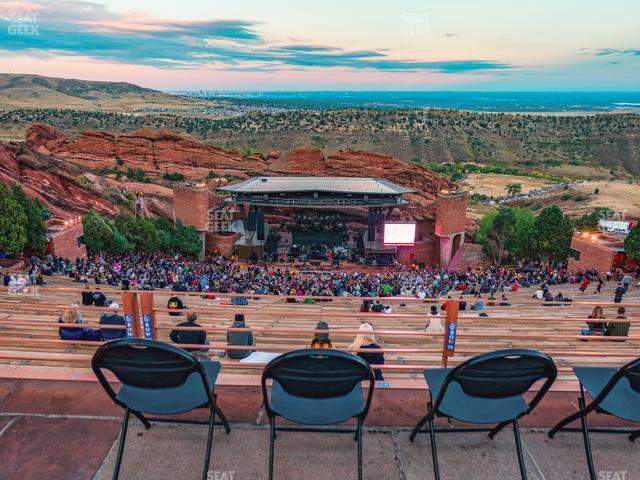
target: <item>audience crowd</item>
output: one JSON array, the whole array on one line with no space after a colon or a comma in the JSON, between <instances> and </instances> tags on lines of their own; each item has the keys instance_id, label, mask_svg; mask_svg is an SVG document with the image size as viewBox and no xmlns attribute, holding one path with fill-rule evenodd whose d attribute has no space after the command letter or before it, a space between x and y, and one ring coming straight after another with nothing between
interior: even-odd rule
<instances>
[{"instance_id":1,"label":"audience crowd","mask_svg":"<svg viewBox=\"0 0 640 480\"><path fill-rule=\"evenodd\" d=\"M190 291L253 294L269 294L293 296L352 296L356 297L413 296L420 298L446 297L450 292L456 291L476 297L485 294L516 291L521 287L539 286L535 295L542 300L555 300L547 295L548 287L554 285L579 285L581 291L585 292L591 283L597 283L593 293L600 292L604 284L603 278L619 280L622 290L615 293L616 298L624 294L632 283L632 276L607 272L570 272L561 264L546 266L534 263L523 263L510 267L491 267L461 272L453 272L438 268L399 267L393 272L304 271L291 266L246 265L233 262L224 257L215 257L202 262L184 259L180 256L129 254L116 256L100 255L72 262L57 257L33 258L28 279L19 279L5 274L4 285L46 284L43 276L61 273L80 283L92 283L124 289Z\"/></svg>"}]
</instances>

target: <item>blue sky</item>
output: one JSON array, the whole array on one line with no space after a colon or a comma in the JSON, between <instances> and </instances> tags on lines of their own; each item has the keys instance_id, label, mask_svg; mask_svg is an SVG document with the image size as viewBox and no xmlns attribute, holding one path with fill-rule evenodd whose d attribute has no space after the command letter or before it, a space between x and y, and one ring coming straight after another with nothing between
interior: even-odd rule
<instances>
[{"instance_id":1,"label":"blue sky","mask_svg":"<svg viewBox=\"0 0 640 480\"><path fill-rule=\"evenodd\" d=\"M260 1L130 1L0 0L0 71L102 80L127 81L164 90L201 89L261 90L325 90L330 89L387 90L640 90L640 2L628 0L590 1L561 0L532 2L451 0L447 1L396 0L392 2L333 0L311 3L280 0Z\"/></svg>"}]
</instances>

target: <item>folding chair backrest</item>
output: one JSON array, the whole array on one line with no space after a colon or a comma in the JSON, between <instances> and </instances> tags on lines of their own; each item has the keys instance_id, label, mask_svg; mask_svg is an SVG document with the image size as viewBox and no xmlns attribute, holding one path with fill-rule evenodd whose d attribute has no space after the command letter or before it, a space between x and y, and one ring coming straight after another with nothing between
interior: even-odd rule
<instances>
[{"instance_id":1,"label":"folding chair backrest","mask_svg":"<svg viewBox=\"0 0 640 480\"><path fill-rule=\"evenodd\" d=\"M620 369L620 373L622 377L626 378L629 382L631 388L640 395L640 358L639 358L629 363Z\"/></svg>"},{"instance_id":2,"label":"folding chair backrest","mask_svg":"<svg viewBox=\"0 0 640 480\"><path fill-rule=\"evenodd\" d=\"M374 376L369 364L359 357L349 353L331 349L305 349L287 353L271 361L265 368L263 372L263 381L270 378L278 382L288 394L305 398L324 399L345 396L364 380L374 383Z\"/></svg>"},{"instance_id":3,"label":"folding chair backrest","mask_svg":"<svg viewBox=\"0 0 640 480\"><path fill-rule=\"evenodd\" d=\"M92 361L92 368L102 383L104 376L100 370L105 369L111 371L122 384L140 388L153 389L171 388L183 385L191 374L200 372L201 368L195 359L183 350L161 342L139 339L124 339L106 343L97 350Z\"/></svg>"},{"instance_id":4,"label":"folding chair backrest","mask_svg":"<svg viewBox=\"0 0 640 480\"><path fill-rule=\"evenodd\" d=\"M458 383L462 389L467 395L484 398L508 398L526 393L534 383L543 379L547 380L546 389L550 386L557 376L557 370L552 360L549 356L533 350L519 349L507 349L483 354L468 360L454 369L449 375L447 381L451 383Z\"/></svg>"}]
</instances>

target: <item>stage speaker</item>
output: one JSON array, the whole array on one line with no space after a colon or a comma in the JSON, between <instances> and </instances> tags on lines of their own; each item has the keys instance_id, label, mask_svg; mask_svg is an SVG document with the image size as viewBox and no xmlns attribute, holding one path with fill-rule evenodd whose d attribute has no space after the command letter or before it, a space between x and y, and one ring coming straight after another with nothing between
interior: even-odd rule
<instances>
[{"instance_id":1,"label":"stage speaker","mask_svg":"<svg viewBox=\"0 0 640 480\"><path fill-rule=\"evenodd\" d=\"M248 214L247 217L247 227L248 231L255 231L256 229L256 212L252 209L250 209Z\"/></svg>"},{"instance_id":2,"label":"stage speaker","mask_svg":"<svg viewBox=\"0 0 640 480\"><path fill-rule=\"evenodd\" d=\"M265 238L265 229L264 212L261 208L257 212L256 216L257 230L257 239L260 240L264 240Z\"/></svg>"},{"instance_id":3,"label":"stage speaker","mask_svg":"<svg viewBox=\"0 0 640 480\"><path fill-rule=\"evenodd\" d=\"M370 242L374 242L376 237L376 224L377 216L375 212L371 210L369 210L368 215L368 221L367 240Z\"/></svg>"},{"instance_id":4,"label":"stage speaker","mask_svg":"<svg viewBox=\"0 0 640 480\"><path fill-rule=\"evenodd\" d=\"M377 230L379 238L382 238L384 233L384 229L385 217L384 213L381 210L377 215Z\"/></svg>"}]
</instances>

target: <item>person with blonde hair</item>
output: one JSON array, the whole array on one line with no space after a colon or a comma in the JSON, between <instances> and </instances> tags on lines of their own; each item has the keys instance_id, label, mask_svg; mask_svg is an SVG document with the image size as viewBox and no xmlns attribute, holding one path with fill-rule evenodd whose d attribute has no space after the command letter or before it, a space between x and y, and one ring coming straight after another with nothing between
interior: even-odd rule
<instances>
[{"instance_id":1,"label":"person with blonde hair","mask_svg":"<svg viewBox=\"0 0 640 480\"><path fill-rule=\"evenodd\" d=\"M98 341L100 338L99 330L89 329L91 328L69 327L59 327L59 335L62 340L79 341ZM83 321L78 312L76 305L73 305L64 311L58 320L58 323L69 324L82 324Z\"/></svg>"},{"instance_id":2,"label":"person with blonde hair","mask_svg":"<svg viewBox=\"0 0 640 480\"><path fill-rule=\"evenodd\" d=\"M359 328L360 333L356 337L353 342L348 348L349 350L370 349L379 349L382 348L378 345L376 337L372 332L374 331L373 326L369 323L362 323ZM380 352L354 352L360 357L371 365L380 365L385 364L384 353ZM384 380L384 377L379 369L374 369L375 379L378 380Z\"/></svg>"},{"instance_id":3,"label":"person with blonde hair","mask_svg":"<svg viewBox=\"0 0 640 480\"><path fill-rule=\"evenodd\" d=\"M587 322L587 328L583 328L581 331L581 335L604 335L605 328L606 322L601 321L599 322ZM591 314L588 318L591 319L599 319L603 320L606 318L604 314L602 306L597 305L599 306L595 306Z\"/></svg>"}]
</instances>

